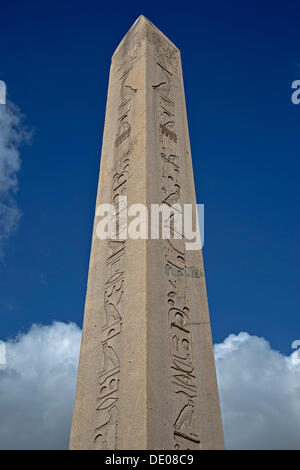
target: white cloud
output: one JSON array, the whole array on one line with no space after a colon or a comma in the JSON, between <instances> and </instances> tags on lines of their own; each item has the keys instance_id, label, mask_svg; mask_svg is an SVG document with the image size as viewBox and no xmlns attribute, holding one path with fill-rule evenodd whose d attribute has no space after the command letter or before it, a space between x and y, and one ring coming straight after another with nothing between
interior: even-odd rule
<instances>
[{"instance_id":1,"label":"white cloud","mask_svg":"<svg viewBox=\"0 0 300 470\"><path fill-rule=\"evenodd\" d=\"M6 354L7 366L0 366L0 449L67 449L71 420L81 334L81 330L73 323L68 324L56 322L49 326L33 325L27 334L20 335L13 341L6 342Z\"/></svg>"},{"instance_id":2,"label":"white cloud","mask_svg":"<svg viewBox=\"0 0 300 470\"><path fill-rule=\"evenodd\" d=\"M242 331L239 335L230 335L223 343L215 345L215 354L225 437L226 447L232 449L300 449L300 363L297 350L289 356L285 356L271 348L268 342L263 338L252 336Z\"/></svg>"},{"instance_id":3,"label":"white cloud","mask_svg":"<svg viewBox=\"0 0 300 470\"><path fill-rule=\"evenodd\" d=\"M63 449L68 447L79 351L81 331L75 324L56 322L49 326L34 325L28 332L7 343L7 366L0 366L0 449ZM237 335L230 335L223 343L215 345L215 352L226 444L227 449L299 449L300 419L300 360L298 352L294 351L290 356L285 356L272 349L266 339L241 333Z\"/></svg>"},{"instance_id":4,"label":"white cloud","mask_svg":"<svg viewBox=\"0 0 300 470\"><path fill-rule=\"evenodd\" d=\"M9 102L5 105L0 103L0 258L3 258L3 245L5 241L11 233L17 226L20 217L20 213L15 200L14 195L18 188L18 184L17 175L21 167L21 162L19 149L22 144L30 139L31 133L21 125L23 117L20 113L18 107Z\"/></svg>"}]
</instances>

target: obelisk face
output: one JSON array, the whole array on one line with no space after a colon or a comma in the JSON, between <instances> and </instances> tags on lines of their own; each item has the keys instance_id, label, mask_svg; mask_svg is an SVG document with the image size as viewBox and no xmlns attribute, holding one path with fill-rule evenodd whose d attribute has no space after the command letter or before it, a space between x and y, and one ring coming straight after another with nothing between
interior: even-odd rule
<instances>
[{"instance_id":1,"label":"obelisk face","mask_svg":"<svg viewBox=\"0 0 300 470\"><path fill-rule=\"evenodd\" d=\"M184 204L196 204L179 50L160 31L141 15L123 39L112 58L100 171L79 366L70 445L71 449L219 449L224 446L211 337L202 254L200 249L188 251L185 237L174 224ZM168 238L151 236L150 226L146 236L134 237L128 226L131 217L142 205L150 215L155 204L163 210L172 207L174 211L167 224L172 235ZM113 236L101 239L99 219L104 204L111 205Z\"/></svg>"}]
</instances>

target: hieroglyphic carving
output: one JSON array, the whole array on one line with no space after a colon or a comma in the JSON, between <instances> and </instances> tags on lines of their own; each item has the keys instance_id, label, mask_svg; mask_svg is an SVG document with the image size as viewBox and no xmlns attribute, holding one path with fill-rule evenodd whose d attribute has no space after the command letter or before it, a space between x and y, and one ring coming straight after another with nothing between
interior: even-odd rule
<instances>
[{"instance_id":1,"label":"hieroglyphic carving","mask_svg":"<svg viewBox=\"0 0 300 470\"><path fill-rule=\"evenodd\" d=\"M118 441L119 397L120 363L120 337L122 325L122 309L124 289L124 277L125 273L124 262L126 251L126 240L118 238L122 223L122 208L119 203L119 196L127 196L127 191L129 172L130 157L133 147L131 132L131 115L137 90L132 84L132 65L120 76L120 96L118 110L117 130L114 145L114 167L111 188L111 200L116 212L116 231L117 239L108 239L108 255L106 261L108 273L104 290L104 305L105 321L102 327L99 342L102 355L102 364L97 379L97 403L96 424L94 432L94 443L96 449L117 449Z\"/></svg>"},{"instance_id":2,"label":"hieroglyphic carving","mask_svg":"<svg viewBox=\"0 0 300 470\"><path fill-rule=\"evenodd\" d=\"M159 30L156 31L153 27L155 25L146 25L146 35L148 39L154 46L153 54L156 62L170 70L174 73L177 73L178 59L179 50L169 41L165 38Z\"/></svg>"},{"instance_id":3,"label":"hieroglyphic carving","mask_svg":"<svg viewBox=\"0 0 300 470\"><path fill-rule=\"evenodd\" d=\"M194 412L194 403L192 399L189 399L186 405L184 405L179 414L175 422L174 427L175 448L179 450L179 449L192 450L198 450L200 447L200 440L198 436L194 432L193 424Z\"/></svg>"},{"instance_id":4,"label":"hieroglyphic carving","mask_svg":"<svg viewBox=\"0 0 300 470\"><path fill-rule=\"evenodd\" d=\"M185 244L184 237L178 239L172 238L172 216L168 222L171 229L171 239L164 241L165 261L164 269L168 277L169 290L167 294L169 341L170 345L172 385L177 416L173 426L174 449L201 449L199 436L195 433L193 427L194 405L197 394L192 332L190 328L192 315L187 304L186 285L188 268L186 262ZM162 202L170 206L180 202L181 193L180 182L180 158L176 125L176 105L172 96L172 82L176 74L176 66L174 69L174 52L170 45L168 54L158 46L155 50L155 57L161 60L156 63L157 79L152 88L157 95L160 142L160 155L162 172L161 189Z\"/></svg>"}]
</instances>

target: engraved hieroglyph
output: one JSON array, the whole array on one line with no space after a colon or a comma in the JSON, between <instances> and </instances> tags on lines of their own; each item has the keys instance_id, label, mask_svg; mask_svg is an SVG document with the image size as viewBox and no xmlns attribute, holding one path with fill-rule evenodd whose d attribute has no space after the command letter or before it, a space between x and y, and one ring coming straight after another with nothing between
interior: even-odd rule
<instances>
[{"instance_id":1,"label":"engraved hieroglyph","mask_svg":"<svg viewBox=\"0 0 300 470\"><path fill-rule=\"evenodd\" d=\"M180 53L176 46L148 20L141 15L122 40L112 57L102 149L100 171L89 268L80 356L69 449L110 450L152 449L177 450L224 449L224 444L211 335L202 252L186 250L185 239L176 237L181 230L175 222L184 204L196 204L184 94ZM126 218L127 209L134 204L144 204L150 215L152 204L174 207L171 216L162 223L170 229L171 239L132 239L125 236L130 217ZM111 203L117 216L113 227L118 237L101 240L97 235L98 205Z\"/></svg>"},{"instance_id":2,"label":"engraved hieroglyph","mask_svg":"<svg viewBox=\"0 0 300 470\"><path fill-rule=\"evenodd\" d=\"M114 148L114 170L111 188L111 201L115 209L117 224L115 228L117 238L109 239L107 246L109 255L106 260L107 266L107 279L105 283L104 298L105 322L102 328L100 340L103 357L103 364L99 371L97 382L97 395L96 418L97 424L95 430L94 442L97 449L117 449L118 437L119 395L120 369L120 338L122 327L122 308L124 289L124 276L125 272L124 259L126 252L126 240L119 240L120 231L122 231L122 211L127 209L120 207L120 197L127 197L127 191L130 162L130 155L132 151L131 128L131 114L136 94L138 90L132 86L132 66L120 76L120 98L118 108L117 130Z\"/></svg>"},{"instance_id":3,"label":"engraved hieroglyph","mask_svg":"<svg viewBox=\"0 0 300 470\"><path fill-rule=\"evenodd\" d=\"M174 448L179 450L186 449L201 449L200 439L193 429L194 401L197 397L197 389L195 379L195 369L193 349L194 348L192 334L188 325L191 321L192 317L187 304L186 291L186 276L185 241L182 233L181 239L172 238L165 241L165 264L168 277L167 308L168 313L170 350L172 365L172 377L173 391L176 397L178 415L174 424ZM174 70L165 68L166 59L161 53L160 58L164 65L157 61L157 83L151 87L157 93L160 136L160 151L162 171L162 203L171 206L181 202L180 195L180 156L178 144L178 137L176 131L176 103L171 99L172 82ZM174 231L173 214L168 221L170 228ZM183 207L178 205L178 210Z\"/></svg>"}]
</instances>

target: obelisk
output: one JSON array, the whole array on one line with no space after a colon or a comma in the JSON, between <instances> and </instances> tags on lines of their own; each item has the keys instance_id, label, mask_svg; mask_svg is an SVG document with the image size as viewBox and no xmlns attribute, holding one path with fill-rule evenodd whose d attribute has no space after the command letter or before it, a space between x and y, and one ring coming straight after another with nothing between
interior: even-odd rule
<instances>
[{"instance_id":1,"label":"obelisk","mask_svg":"<svg viewBox=\"0 0 300 470\"><path fill-rule=\"evenodd\" d=\"M127 209L134 204L145 205L151 213L152 204L196 204L180 54L178 48L144 16L140 16L123 39L112 57L95 216L76 392L69 449L147 449L151 450L224 449L224 443L212 343L202 254L201 250L185 250L185 239L177 240L142 238L119 237L104 240L97 235L98 209L102 204L113 204L119 217L118 234ZM127 208L120 207L119 200L127 196Z\"/></svg>"}]
</instances>

